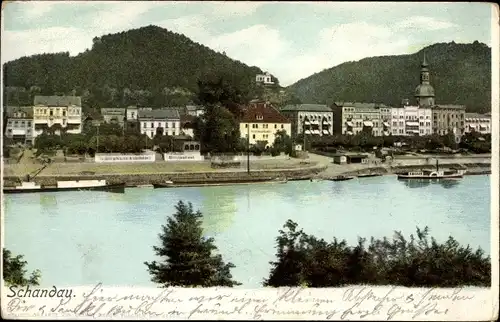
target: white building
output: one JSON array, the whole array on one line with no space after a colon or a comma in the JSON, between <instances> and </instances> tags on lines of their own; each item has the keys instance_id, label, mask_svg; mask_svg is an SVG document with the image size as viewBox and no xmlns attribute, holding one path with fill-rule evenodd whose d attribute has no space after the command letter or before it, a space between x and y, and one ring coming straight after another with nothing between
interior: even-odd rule
<instances>
[{"instance_id":1,"label":"white building","mask_svg":"<svg viewBox=\"0 0 500 322\"><path fill-rule=\"evenodd\" d=\"M81 133L82 127L82 116L81 97L73 96L35 96L34 101L33 114L33 118L35 129L35 137L41 134L45 130L54 126L63 129L68 133L77 134ZM60 131L58 128L55 133L60 135Z\"/></svg>"},{"instance_id":2,"label":"white building","mask_svg":"<svg viewBox=\"0 0 500 322\"><path fill-rule=\"evenodd\" d=\"M390 126L391 112L391 108L387 105L375 103L343 102L335 102L332 107L334 115L334 134L351 135L355 135L362 132L369 133L375 136L388 136L391 132Z\"/></svg>"},{"instance_id":3,"label":"white building","mask_svg":"<svg viewBox=\"0 0 500 322\"><path fill-rule=\"evenodd\" d=\"M298 135L302 133L321 136L333 135L333 118L334 114L332 108L326 105L314 104L298 104L296 105L287 105L280 109L280 113L286 117L291 121L292 127L291 131L294 138Z\"/></svg>"},{"instance_id":4,"label":"white building","mask_svg":"<svg viewBox=\"0 0 500 322\"><path fill-rule=\"evenodd\" d=\"M186 108L186 114L192 116L198 117L202 115L204 113L204 109L203 106L195 105L187 105Z\"/></svg>"},{"instance_id":5,"label":"white building","mask_svg":"<svg viewBox=\"0 0 500 322\"><path fill-rule=\"evenodd\" d=\"M423 136L432 134L432 109L415 106L405 106L397 108L392 108L391 113L391 125L392 135L397 136L405 136L414 135Z\"/></svg>"},{"instance_id":6,"label":"white building","mask_svg":"<svg viewBox=\"0 0 500 322\"><path fill-rule=\"evenodd\" d=\"M465 133L478 132L482 134L487 134L491 133L491 113L486 114L472 113L465 113L465 130L464 128Z\"/></svg>"},{"instance_id":7,"label":"white building","mask_svg":"<svg viewBox=\"0 0 500 322\"><path fill-rule=\"evenodd\" d=\"M272 76L267 72L263 73L265 74L257 74L256 77L256 82L258 83L262 83L267 85L274 84L274 83L272 80Z\"/></svg>"},{"instance_id":8,"label":"white building","mask_svg":"<svg viewBox=\"0 0 500 322\"><path fill-rule=\"evenodd\" d=\"M159 128L163 131L163 135L176 136L180 135L181 130L180 121L180 116L178 111L174 109L161 109L157 110L138 110L138 118L140 129L140 133L148 135L148 137L153 138L156 134Z\"/></svg>"},{"instance_id":9,"label":"white building","mask_svg":"<svg viewBox=\"0 0 500 322\"><path fill-rule=\"evenodd\" d=\"M34 130L33 113L33 107L17 107L7 106L6 110L8 119L6 126L5 136L13 139L17 142L24 143L33 143Z\"/></svg>"}]
</instances>

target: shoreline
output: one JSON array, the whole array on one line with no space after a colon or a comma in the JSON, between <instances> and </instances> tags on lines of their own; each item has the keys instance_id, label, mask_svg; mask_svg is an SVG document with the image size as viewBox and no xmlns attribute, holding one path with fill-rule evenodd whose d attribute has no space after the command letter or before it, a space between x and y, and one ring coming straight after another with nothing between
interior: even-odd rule
<instances>
[{"instance_id":1,"label":"shoreline","mask_svg":"<svg viewBox=\"0 0 500 322\"><path fill-rule=\"evenodd\" d=\"M397 164L376 163L339 165L333 164L330 158L324 157L321 163L310 159L308 165L294 168L254 169L249 172L241 169L232 169L205 171L183 171L148 173L105 173L83 174L41 174L33 180L38 184L48 186L55 186L57 181L72 180L81 180L104 179L109 184L125 183L126 187L143 187L170 181L174 183L171 188L187 186L226 186L246 184L271 183L279 179L289 181L312 180L328 180L340 175L356 177L369 174L384 175L394 175L400 172L418 169L434 169L435 165L430 163L424 164L416 164L410 159L399 159ZM440 168L467 168L465 176L474 175L484 175L491 174L491 163L486 159L471 162L470 158L454 158L440 164ZM3 177L3 184L5 188L14 187L19 181L20 177L13 175Z\"/></svg>"}]
</instances>

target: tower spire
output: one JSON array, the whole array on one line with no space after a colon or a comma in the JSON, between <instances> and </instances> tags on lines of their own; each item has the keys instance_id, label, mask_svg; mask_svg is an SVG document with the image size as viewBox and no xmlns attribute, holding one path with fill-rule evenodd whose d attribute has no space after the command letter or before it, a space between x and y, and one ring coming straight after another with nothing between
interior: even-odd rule
<instances>
[{"instance_id":1,"label":"tower spire","mask_svg":"<svg viewBox=\"0 0 500 322\"><path fill-rule=\"evenodd\" d=\"M425 49L423 54L424 54L422 65L422 67L427 67L428 65L426 58L426 56Z\"/></svg>"}]
</instances>

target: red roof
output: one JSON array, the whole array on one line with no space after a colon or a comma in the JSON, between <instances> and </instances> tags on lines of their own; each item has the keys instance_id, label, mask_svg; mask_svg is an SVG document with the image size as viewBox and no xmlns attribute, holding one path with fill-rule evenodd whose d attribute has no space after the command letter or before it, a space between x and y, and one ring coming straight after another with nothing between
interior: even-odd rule
<instances>
[{"instance_id":1,"label":"red roof","mask_svg":"<svg viewBox=\"0 0 500 322\"><path fill-rule=\"evenodd\" d=\"M264 104L252 104L244 110L244 114L240 121L242 123L291 123L286 117L279 113L279 111L270 105Z\"/></svg>"}]
</instances>

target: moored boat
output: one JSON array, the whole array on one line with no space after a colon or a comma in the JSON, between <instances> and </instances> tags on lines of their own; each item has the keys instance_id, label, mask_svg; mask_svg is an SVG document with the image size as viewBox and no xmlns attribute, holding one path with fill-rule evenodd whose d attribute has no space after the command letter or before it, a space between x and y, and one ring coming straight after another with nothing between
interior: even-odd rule
<instances>
[{"instance_id":1,"label":"moored boat","mask_svg":"<svg viewBox=\"0 0 500 322\"><path fill-rule=\"evenodd\" d=\"M367 174L360 174L356 176L359 178L371 177L382 176L382 174L376 173L369 173Z\"/></svg>"},{"instance_id":2,"label":"moored boat","mask_svg":"<svg viewBox=\"0 0 500 322\"><path fill-rule=\"evenodd\" d=\"M273 179L258 179L246 180L234 181L212 182L193 182L179 183L175 183L169 180L164 182L157 183L153 183L153 186L155 189L160 188L166 188L189 187L194 187L217 186L237 185L260 184L285 183L289 181L285 178L277 178Z\"/></svg>"},{"instance_id":3,"label":"moored boat","mask_svg":"<svg viewBox=\"0 0 500 322\"><path fill-rule=\"evenodd\" d=\"M351 176L339 175L330 179L332 181L344 181L353 179L355 177Z\"/></svg>"},{"instance_id":4,"label":"moored boat","mask_svg":"<svg viewBox=\"0 0 500 322\"><path fill-rule=\"evenodd\" d=\"M397 175L398 179L404 179L402 180L411 179L426 179L430 180L443 179L455 179L462 178L467 170L463 169L459 169L441 170L440 171L438 162L436 159L436 170L428 170L426 169L401 173Z\"/></svg>"},{"instance_id":5,"label":"moored boat","mask_svg":"<svg viewBox=\"0 0 500 322\"><path fill-rule=\"evenodd\" d=\"M3 187L3 193L24 193L47 192L72 191L100 191L118 193L125 193L125 183L109 184L104 180L71 180L69 181L57 181L56 186L52 186L38 185L34 182L22 182L21 185L13 187Z\"/></svg>"}]
</instances>

